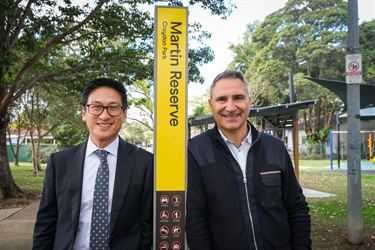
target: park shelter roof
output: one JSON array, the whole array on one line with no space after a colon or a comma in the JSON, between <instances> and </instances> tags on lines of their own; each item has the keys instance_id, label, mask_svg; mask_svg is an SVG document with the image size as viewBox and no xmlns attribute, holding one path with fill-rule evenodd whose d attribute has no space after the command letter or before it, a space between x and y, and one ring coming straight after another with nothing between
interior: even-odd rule
<instances>
[{"instance_id":1,"label":"park shelter roof","mask_svg":"<svg viewBox=\"0 0 375 250\"><path fill-rule=\"evenodd\" d=\"M250 109L249 117L261 117L265 121L263 129L285 129L289 128L293 126L293 116L298 110L303 109L310 108L314 104L316 104L317 100L308 100L310 101L297 102L293 103L281 104L273 106L259 107ZM192 117L188 119L188 125L189 127L205 125L214 123L213 115L209 114L208 115L204 115Z\"/></svg>"},{"instance_id":2,"label":"park shelter roof","mask_svg":"<svg viewBox=\"0 0 375 250\"><path fill-rule=\"evenodd\" d=\"M374 120L375 118L375 107L369 107L371 108L361 109L360 110L360 120ZM347 113L342 113L344 114L339 115L339 119L342 120L346 120L347 118Z\"/></svg>"},{"instance_id":3,"label":"park shelter roof","mask_svg":"<svg viewBox=\"0 0 375 250\"><path fill-rule=\"evenodd\" d=\"M344 102L345 106L345 110L347 110L347 83L343 81L331 80L314 78L310 77L306 77L306 79L308 79L328 89L334 93ZM360 108L366 108L371 106L375 106L375 85L369 84L360 84Z\"/></svg>"}]
</instances>

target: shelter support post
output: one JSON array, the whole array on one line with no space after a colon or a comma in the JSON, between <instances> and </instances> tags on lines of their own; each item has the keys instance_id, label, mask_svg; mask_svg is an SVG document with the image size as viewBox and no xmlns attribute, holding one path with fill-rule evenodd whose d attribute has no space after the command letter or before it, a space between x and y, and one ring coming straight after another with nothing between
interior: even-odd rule
<instances>
[{"instance_id":1,"label":"shelter support post","mask_svg":"<svg viewBox=\"0 0 375 250\"><path fill-rule=\"evenodd\" d=\"M293 140L294 141L293 143L294 161L295 173L298 180L299 180L299 148L298 141L299 135L298 130L299 128L298 123L298 119L297 112L295 112L293 116L293 133L294 131Z\"/></svg>"}]
</instances>

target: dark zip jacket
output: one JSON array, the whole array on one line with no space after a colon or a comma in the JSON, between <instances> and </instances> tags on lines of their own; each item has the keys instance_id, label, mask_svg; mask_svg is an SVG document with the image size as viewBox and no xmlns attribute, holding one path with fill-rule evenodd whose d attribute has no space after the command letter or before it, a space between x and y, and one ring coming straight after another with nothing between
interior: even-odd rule
<instances>
[{"instance_id":1,"label":"dark zip jacket","mask_svg":"<svg viewBox=\"0 0 375 250\"><path fill-rule=\"evenodd\" d=\"M257 131L250 123L252 138L252 144L248 153L247 160L246 177L242 172L239 165L220 135L217 126L189 140L188 147L188 177L186 226L187 242L191 250L248 250L253 249L264 250L311 249L311 222L308 205L296 178L290 157L282 141L277 137Z\"/></svg>"}]
</instances>

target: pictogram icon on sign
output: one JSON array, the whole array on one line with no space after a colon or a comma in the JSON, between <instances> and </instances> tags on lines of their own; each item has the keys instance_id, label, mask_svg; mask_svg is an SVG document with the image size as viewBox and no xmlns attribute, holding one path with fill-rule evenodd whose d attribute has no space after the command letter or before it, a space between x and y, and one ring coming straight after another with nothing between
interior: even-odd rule
<instances>
[{"instance_id":1,"label":"pictogram icon on sign","mask_svg":"<svg viewBox=\"0 0 375 250\"><path fill-rule=\"evenodd\" d=\"M166 195L162 195L160 198L160 203L163 205L167 205L169 202L169 197Z\"/></svg>"},{"instance_id":2,"label":"pictogram icon on sign","mask_svg":"<svg viewBox=\"0 0 375 250\"><path fill-rule=\"evenodd\" d=\"M177 236L181 234L181 230L182 231L180 226L173 226L172 229L172 234L175 236Z\"/></svg>"},{"instance_id":3,"label":"pictogram icon on sign","mask_svg":"<svg viewBox=\"0 0 375 250\"><path fill-rule=\"evenodd\" d=\"M173 204L178 205L181 203L181 199L182 200L180 195L174 195L172 198L172 200Z\"/></svg>"},{"instance_id":4,"label":"pictogram icon on sign","mask_svg":"<svg viewBox=\"0 0 375 250\"><path fill-rule=\"evenodd\" d=\"M354 61L350 62L348 65L348 69L353 72L354 71L356 71L360 69L360 66L358 62Z\"/></svg>"},{"instance_id":5,"label":"pictogram icon on sign","mask_svg":"<svg viewBox=\"0 0 375 250\"><path fill-rule=\"evenodd\" d=\"M167 242L163 241L164 242L161 242L159 246L160 250L168 250L169 248L169 244Z\"/></svg>"},{"instance_id":6,"label":"pictogram icon on sign","mask_svg":"<svg viewBox=\"0 0 375 250\"><path fill-rule=\"evenodd\" d=\"M179 220L181 217L181 212L178 210L174 210L172 214L173 219L175 220Z\"/></svg>"},{"instance_id":7,"label":"pictogram icon on sign","mask_svg":"<svg viewBox=\"0 0 375 250\"><path fill-rule=\"evenodd\" d=\"M169 216L169 212L165 210L164 210L160 212L160 219L163 220L168 220Z\"/></svg>"},{"instance_id":8,"label":"pictogram icon on sign","mask_svg":"<svg viewBox=\"0 0 375 250\"><path fill-rule=\"evenodd\" d=\"M180 250L182 246L182 244L178 241L174 241L171 246L173 247L170 249L175 250Z\"/></svg>"},{"instance_id":9,"label":"pictogram icon on sign","mask_svg":"<svg viewBox=\"0 0 375 250\"><path fill-rule=\"evenodd\" d=\"M169 232L169 228L166 226L162 226L160 229L160 234L163 236L167 236Z\"/></svg>"}]
</instances>

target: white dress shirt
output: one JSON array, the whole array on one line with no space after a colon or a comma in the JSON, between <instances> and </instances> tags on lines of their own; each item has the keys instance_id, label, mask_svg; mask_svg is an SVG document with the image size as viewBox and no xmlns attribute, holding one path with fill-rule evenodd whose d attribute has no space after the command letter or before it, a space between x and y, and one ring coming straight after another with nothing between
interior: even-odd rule
<instances>
[{"instance_id":1,"label":"white dress shirt","mask_svg":"<svg viewBox=\"0 0 375 250\"><path fill-rule=\"evenodd\" d=\"M83 172L82 193L80 211L78 228L76 238L73 246L73 250L83 250L89 249L90 233L91 219L92 215L93 199L96 175L100 162L98 156L93 152L100 148L98 148L89 138L87 145ZM111 144L104 148L108 153L107 158L109 170L109 184L108 217L108 221L110 221L111 208L112 204L113 189L114 185L117 160L118 147L119 143L119 138L117 137Z\"/></svg>"},{"instance_id":2,"label":"white dress shirt","mask_svg":"<svg viewBox=\"0 0 375 250\"><path fill-rule=\"evenodd\" d=\"M244 175L246 172L247 155L251 145L252 141L251 132L251 128L249 128L249 131L247 135L243 140L240 147L236 147L238 146L232 141L225 136L219 128L219 131L221 136L224 141L230 150L233 156L237 161Z\"/></svg>"}]
</instances>

